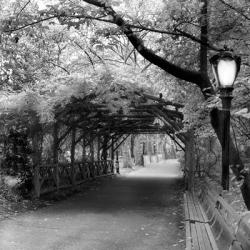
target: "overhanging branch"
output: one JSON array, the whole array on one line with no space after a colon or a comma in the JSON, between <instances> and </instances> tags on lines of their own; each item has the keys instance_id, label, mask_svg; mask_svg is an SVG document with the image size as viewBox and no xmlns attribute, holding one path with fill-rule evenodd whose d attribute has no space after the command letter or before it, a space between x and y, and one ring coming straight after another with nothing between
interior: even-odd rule
<instances>
[{"instance_id":1,"label":"overhanging branch","mask_svg":"<svg viewBox=\"0 0 250 250\"><path fill-rule=\"evenodd\" d=\"M128 39L139 53L146 59L150 62L154 64L162 69L168 73L180 79L196 84L200 87L203 81L203 78L200 72L192 71L188 70L176 65L157 55L151 50L144 46L143 41L136 36L133 32L131 28L120 15L115 12L111 6L107 5L104 1L94 0L82 0L85 2L104 9L105 12L113 18L113 22L118 26L119 26Z\"/></svg>"}]
</instances>

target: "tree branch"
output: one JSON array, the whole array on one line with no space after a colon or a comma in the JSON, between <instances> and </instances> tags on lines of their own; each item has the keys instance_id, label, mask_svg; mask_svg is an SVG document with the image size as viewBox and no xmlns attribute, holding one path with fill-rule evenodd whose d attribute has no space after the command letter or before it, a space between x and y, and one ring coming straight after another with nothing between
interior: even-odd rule
<instances>
[{"instance_id":1,"label":"tree branch","mask_svg":"<svg viewBox=\"0 0 250 250\"><path fill-rule=\"evenodd\" d=\"M42 22L57 18L59 17L59 15L57 16L51 16L41 19L40 19L36 21L30 22L32 23L25 24L25 25L14 28L8 29L4 29L3 32L8 33L12 33L12 32L27 28L28 27L32 26L36 24L38 24Z\"/></svg>"},{"instance_id":2,"label":"tree branch","mask_svg":"<svg viewBox=\"0 0 250 250\"><path fill-rule=\"evenodd\" d=\"M52 65L61 69L67 73L69 76L70 74L70 73L66 68L55 63L51 61L48 61L48 63L52 64Z\"/></svg>"},{"instance_id":3,"label":"tree branch","mask_svg":"<svg viewBox=\"0 0 250 250\"><path fill-rule=\"evenodd\" d=\"M126 23L127 26L131 28L136 29L148 31L156 33L165 34L173 36L180 36L185 37L193 41L201 44L206 46L210 49L216 51L220 51L223 50L219 48L210 44L207 42L205 43L200 39L192 35L177 28L173 29L176 31L169 31L158 29L148 27L141 24L139 25L137 25ZM96 17L79 15L74 15L76 16L68 16L70 17L79 18L83 18L100 21L109 23L116 24L113 20L109 20L101 18Z\"/></svg>"},{"instance_id":4,"label":"tree branch","mask_svg":"<svg viewBox=\"0 0 250 250\"><path fill-rule=\"evenodd\" d=\"M32 0L28 0L26 3L21 9L18 13L16 17L17 19L21 13L27 6L31 1Z\"/></svg>"},{"instance_id":5,"label":"tree branch","mask_svg":"<svg viewBox=\"0 0 250 250\"><path fill-rule=\"evenodd\" d=\"M241 11L240 11L235 7L227 3L223 0L219 0L220 2L229 8L233 10L237 13L242 16L246 19L250 21L250 17L249 17L246 15Z\"/></svg>"},{"instance_id":6,"label":"tree branch","mask_svg":"<svg viewBox=\"0 0 250 250\"><path fill-rule=\"evenodd\" d=\"M203 78L200 72L192 71L182 68L176 65L171 63L163 58L155 54L149 49L144 46L143 41L136 36L133 32L130 26L125 22L121 16L114 11L112 7L107 5L105 2L96 0L83 0L83 1L93 5L104 9L106 13L112 17L115 24L121 28L121 29L135 48L142 56L150 62L154 64L167 72L172 75L178 78L189 82L194 83L201 87L202 81L203 83Z\"/></svg>"},{"instance_id":7,"label":"tree branch","mask_svg":"<svg viewBox=\"0 0 250 250\"><path fill-rule=\"evenodd\" d=\"M180 36L185 37L195 42L202 44L206 46L211 50L217 51L221 51L221 49L208 43L209 42L205 43L200 39L192 35L177 28L173 29L176 31L169 31L158 29L152 28L142 25L137 25L126 23L127 27L129 27L135 29L148 31L156 33L164 34L174 36ZM61 14L59 15L55 15L48 17L26 24L22 26L10 29L3 31L9 33L23 29L36 24L56 18L63 17L73 18L82 19L80 18L94 20L114 24L116 24L114 20L103 19L103 18L98 17L94 17L86 15L69 15Z\"/></svg>"}]
</instances>

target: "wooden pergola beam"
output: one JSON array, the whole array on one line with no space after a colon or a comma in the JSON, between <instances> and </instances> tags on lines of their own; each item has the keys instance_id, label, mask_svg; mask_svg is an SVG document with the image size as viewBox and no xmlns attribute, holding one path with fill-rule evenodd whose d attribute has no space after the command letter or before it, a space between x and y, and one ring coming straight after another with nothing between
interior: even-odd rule
<instances>
[{"instance_id":1,"label":"wooden pergola beam","mask_svg":"<svg viewBox=\"0 0 250 250\"><path fill-rule=\"evenodd\" d=\"M114 147L114 151L116 151L125 140L127 139L130 134L126 134L128 135L124 135L123 139L118 143L119 144Z\"/></svg>"},{"instance_id":2,"label":"wooden pergola beam","mask_svg":"<svg viewBox=\"0 0 250 250\"><path fill-rule=\"evenodd\" d=\"M170 101L164 100L163 98L157 97L147 94L143 93L136 92L134 93L147 99L148 99L156 101L160 103L162 103L166 105L170 105L178 108L183 108L184 106L184 105Z\"/></svg>"},{"instance_id":3,"label":"wooden pergola beam","mask_svg":"<svg viewBox=\"0 0 250 250\"><path fill-rule=\"evenodd\" d=\"M75 139L75 144L78 143L85 137L85 145L91 145L91 141L96 137L105 136L106 140L106 144L102 142L105 151L112 146L111 142L115 143L119 141L122 135L150 133L152 134L161 133L166 133L182 148L182 146L178 139L183 143L185 140L185 136L180 134L174 136L175 133L181 130L183 115L178 109L183 107L183 105L162 99L148 94L140 93L136 93L142 100L136 104L132 103L127 114L122 114L122 112L113 113L107 108L107 104L101 103L102 104L91 103L90 100L94 97L81 99L73 98L71 103L67 104L63 110L59 108L58 110L63 112L57 114L57 120L67 127L58 140L62 142L74 128L80 129L85 132L76 138ZM155 118L161 119L165 125L160 127L154 125ZM86 134L91 134L93 138L90 141L86 139Z\"/></svg>"}]
</instances>

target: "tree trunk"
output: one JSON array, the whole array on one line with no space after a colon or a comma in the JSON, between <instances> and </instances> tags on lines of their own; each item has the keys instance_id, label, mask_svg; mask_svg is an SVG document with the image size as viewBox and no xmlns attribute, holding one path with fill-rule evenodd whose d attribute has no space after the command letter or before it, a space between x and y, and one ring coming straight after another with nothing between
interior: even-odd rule
<instances>
[{"instance_id":1,"label":"tree trunk","mask_svg":"<svg viewBox=\"0 0 250 250\"><path fill-rule=\"evenodd\" d=\"M246 174L244 180L242 187L241 185L241 190L244 201L248 210L250 210L250 175L248 174Z\"/></svg>"},{"instance_id":2,"label":"tree trunk","mask_svg":"<svg viewBox=\"0 0 250 250\"><path fill-rule=\"evenodd\" d=\"M232 165L231 169L237 178L241 178L241 173L240 173L244 168L244 166L241 160L239 153L236 149L234 144L233 143L232 138L230 138L230 144L229 148L230 152L229 159L229 164ZM210 112L211 123L219 140L221 145L222 145L223 133L222 128L223 130L223 120L222 111L221 111L216 108L215 108ZM246 173L244 177L244 182L241 188L242 195L245 203L249 211L250 209L250 178L249 174Z\"/></svg>"},{"instance_id":3,"label":"tree trunk","mask_svg":"<svg viewBox=\"0 0 250 250\"><path fill-rule=\"evenodd\" d=\"M210 115L211 123L214 130L216 134L221 145L222 145L223 133L223 118L222 111L216 108L215 108L211 111ZM229 163L234 166L232 169L234 173L238 178L240 174L240 172L244 167L244 166L240 158L239 152L236 149L231 138L230 139L230 152ZM236 165L238 165L241 167L237 168L236 169Z\"/></svg>"}]
</instances>

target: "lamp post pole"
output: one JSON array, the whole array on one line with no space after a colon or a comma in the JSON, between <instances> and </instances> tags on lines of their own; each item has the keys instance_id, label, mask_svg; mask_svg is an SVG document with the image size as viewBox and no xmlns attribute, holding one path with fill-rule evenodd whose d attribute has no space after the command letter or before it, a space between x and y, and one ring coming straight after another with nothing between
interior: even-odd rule
<instances>
[{"instance_id":1,"label":"lamp post pole","mask_svg":"<svg viewBox=\"0 0 250 250\"><path fill-rule=\"evenodd\" d=\"M230 147L230 114L231 102L233 98L232 94L233 90L233 86L232 88L221 88L220 91L220 97L222 101L223 124L222 131L222 170L221 183L224 191L225 190L229 190L229 167Z\"/></svg>"},{"instance_id":2,"label":"lamp post pole","mask_svg":"<svg viewBox=\"0 0 250 250\"><path fill-rule=\"evenodd\" d=\"M241 59L240 57L235 55L225 47L225 51L213 56L210 61L214 75L219 87L220 91L220 97L222 101L222 116L223 122L221 130L221 135L222 157L222 170L221 185L224 190L229 190L229 175L230 153L230 114L231 102L233 98L232 94L233 90L233 85L236 78L238 74L240 69Z\"/></svg>"}]
</instances>

